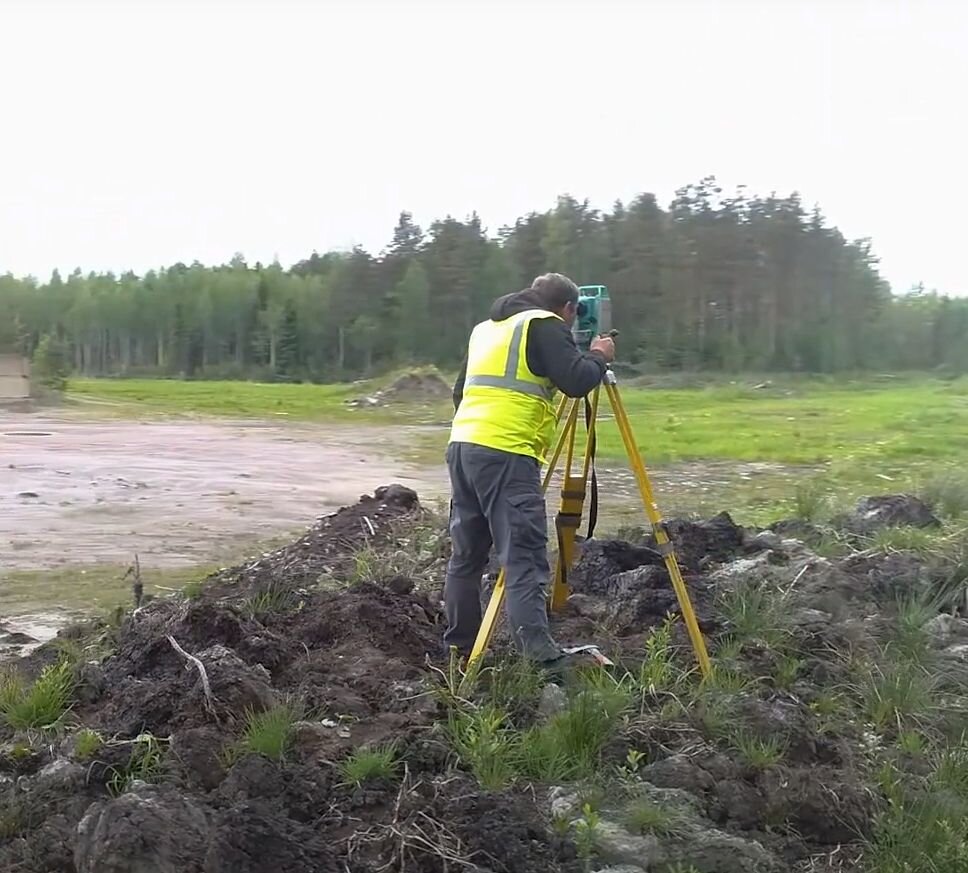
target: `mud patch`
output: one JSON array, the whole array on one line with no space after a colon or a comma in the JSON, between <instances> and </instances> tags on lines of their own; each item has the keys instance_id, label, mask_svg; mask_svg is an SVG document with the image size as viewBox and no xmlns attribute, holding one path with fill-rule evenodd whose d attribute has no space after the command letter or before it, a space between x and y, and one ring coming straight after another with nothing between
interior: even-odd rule
<instances>
[{"instance_id":1,"label":"mud patch","mask_svg":"<svg viewBox=\"0 0 968 873\"><path fill-rule=\"evenodd\" d=\"M442 465L430 470L400 462L406 448L402 429L251 422L187 421L81 421L0 411L0 453L3 457L4 486L0 493L0 547L6 571L100 564L126 566L137 552L145 568L185 567L216 561L251 550L253 545L306 527L319 517L351 503L383 483L393 481L420 488L427 499L446 492L446 477ZM33 499L17 497L22 491L38 495ZM41 431L49 435L40 437L27 434Z\"/></svg>"}]
</instances>

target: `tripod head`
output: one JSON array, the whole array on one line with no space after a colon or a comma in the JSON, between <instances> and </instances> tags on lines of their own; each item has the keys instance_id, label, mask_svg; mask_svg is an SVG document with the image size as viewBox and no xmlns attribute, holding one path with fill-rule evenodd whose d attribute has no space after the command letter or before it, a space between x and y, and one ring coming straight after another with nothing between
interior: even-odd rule
<instances>
[{"instance_id":1,"label":"tripod head","mask_svg":"<svg viewBox=\"0 0 968 873\"><path fill-rule=\"evenodd\" d=\"M607 286L600 285L579 286L578 314L572 329L576 345L583 350L587 350L593 338L599 335L611 332L611 303Z\"/></svg>"}]
</instances>

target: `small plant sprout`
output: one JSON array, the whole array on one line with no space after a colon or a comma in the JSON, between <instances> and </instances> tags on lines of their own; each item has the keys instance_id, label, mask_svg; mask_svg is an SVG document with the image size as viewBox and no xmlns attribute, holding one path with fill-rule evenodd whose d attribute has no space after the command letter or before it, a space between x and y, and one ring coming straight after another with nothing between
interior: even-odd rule
<instances>
[{"instance_id":1,"label":"small plant sprout","mask_svg":"<svg viewBox=\"0 0 968 873\"><path fill-rule=\"evenodd\" d=\"M803 665L802 659L791 655L784 655L778 661L775 667L773 677L777 688L788 691L792 688Z\"/></svg>"},{"instance_id":2,"label":"small plant sprout","mask_svg":"<svg viewBox=\"0 0 968 873\"><path fill-rule=\"evenodd\" d=\"M575 822L575 842L578 855L588 870L592 860L598 849L600 838L600 830L601 820L599 815L587 802L583 807L582 817Z\"/></svg>"},{"instance_id":3,"label":"small plant sprout","mask_svg":"<svg viewBox=\"0 0 968 873\"><path fill-rule=\"evenodd\" d=\"M923 734L916 730L904 730L899 733L897 740L897 746L905 754L914 756L923 753L925 746L925 738Z\"/></svg>"},{"instance_id":4,"label":"small plant sprout","mask_svg":"<svg viewBox=\"0 0 968 873\"><path fill-rule=\"evenodd\" d=\"M74 751L75 755L79 760L86 761L92 759L100 750L104 743L103 738L99 732L86 728L84 728L76 734L74 742Z\"/></svg>"},{"instance_id":5,"label":"small plant sprout","mask_svg":"<svg viewBox=\"0 0 968 873\"><path fill-rule=\"evenodd\" d=\"M638 780L640 768L646 757L646 753L635 749L628 749L626 756L625 763L617 768L618 775L621 780L627 782L633 782Z\"/></svg>"}]
</instances>

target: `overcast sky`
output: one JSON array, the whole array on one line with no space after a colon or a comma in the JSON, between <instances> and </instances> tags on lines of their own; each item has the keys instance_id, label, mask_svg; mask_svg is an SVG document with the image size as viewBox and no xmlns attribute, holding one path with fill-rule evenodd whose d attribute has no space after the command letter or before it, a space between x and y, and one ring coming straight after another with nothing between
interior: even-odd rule
<instances>
[{"instance_id":1,"label":"overcast sky","mask_svg":"<svg viewBox=\"0 0 968 873\"><path fill-rule=\"evenodd\" d=\"M850 237L871 237L884 274L898 292L917 282L951 293L968 293L966 135L968 4L954 0L821 0L580 2L529 0L299 2L234 0L74 2L0 0L0 272L46 276L52 268L138 271L179 261L224 262L234 253L287 265L313 251L360 244L375 252L388 241L400 209L411 210L419 223L477 211L491 231L531 210L547 210L566 191L601 208L651 190L666 204L677 187L713 173L727 189L744 182L753 193L798 191Z\"/></svg>"}]
</instances>

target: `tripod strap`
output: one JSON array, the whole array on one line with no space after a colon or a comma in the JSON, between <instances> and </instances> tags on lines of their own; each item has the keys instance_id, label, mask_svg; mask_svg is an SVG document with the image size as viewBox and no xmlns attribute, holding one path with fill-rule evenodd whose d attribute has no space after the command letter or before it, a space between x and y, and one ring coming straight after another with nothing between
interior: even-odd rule
<instances>
[{"instance_id":1,"label":"tripod strap","mask_svg":"<svg viewBox=\"0 0 968 873\"><path fill-rule=\"evenodd\" d=\"M589 429L590 450L589 454L591 477L591 496L589 508L589 518L586 539L592 539L597 522L598 510L598 486L595 465L595 459L597 444L597 430L593 429L592 406L590 401L586 395L584 402L585 408L586 429Z\"/></svg>"}]
</instances>

